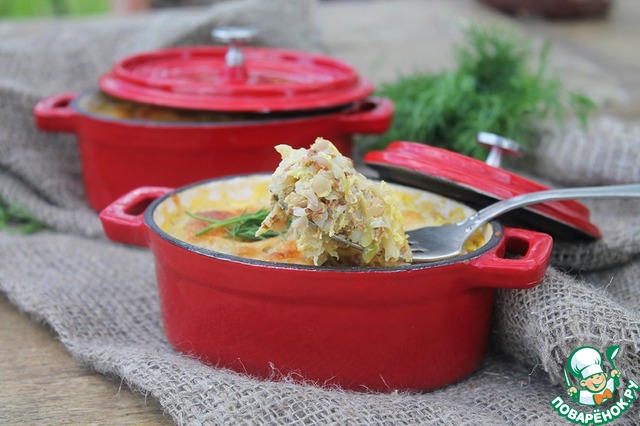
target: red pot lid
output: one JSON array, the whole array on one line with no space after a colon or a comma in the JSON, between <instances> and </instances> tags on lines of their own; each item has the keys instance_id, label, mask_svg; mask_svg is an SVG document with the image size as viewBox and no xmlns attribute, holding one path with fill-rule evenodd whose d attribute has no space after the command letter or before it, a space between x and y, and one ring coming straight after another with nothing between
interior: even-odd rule
<instances>
[{"instance_id":1,"label":"red pot lid","mask_svg":"<svg viewBox=\"0 0 640 426\"><path fill-rule=\"evenodd\" d=\"M366 165L378 171L382 179L419 187L463 202L478 210L497 201L526 193L551 189L546 186L500 168L494 167L475 159L443 149L412 142L393 142L383 151L373 151L366 154L364 160ZM500 221L508 225L538 230L549 234L556 238L566 240L591 240L601 238L601 234L597 227L589 221L590 213L585 205L577 201L569 200L549 202L533 205L515 210L502 216Z\"/></svg>"},{"instance_id":2,"label":"red pot lid","mask_svg":"<svg viewBox=\"0 0 640 426\"><path fill-rule=\"evenodd\" d=\"M101 77L99 87L112 96L143 103L170 107L205 110L251 112L290 111L330 108L361 100L373 92L373 85L365 79L361 78L351 66L330 57L303 52L266 48L248 47L242 48L239 63L229 65L228 48L224 46L175 48L138 54L127 57L117 62L111 71Z\"/></svg>"}]
</instances>

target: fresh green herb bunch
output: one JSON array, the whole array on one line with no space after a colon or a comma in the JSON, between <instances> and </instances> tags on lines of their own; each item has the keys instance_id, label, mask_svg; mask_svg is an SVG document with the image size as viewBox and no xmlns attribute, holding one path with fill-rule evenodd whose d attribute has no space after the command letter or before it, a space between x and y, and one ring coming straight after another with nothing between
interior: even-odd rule
<instances>
[{"instance_id":1,"label":"fresh green herb bunch","mask_svg":"<svg viewBox=\"0 0 640 426\"><path fill-rule=\"evenodd\" d=\"M476 144L476 134L481 131L491 132L516 140L526 147L531 147L536 140L536 123L551 116L560 124L571 113L585 123L589 115L597 107L590 99L583 95L566 91L558 78L550 75L548 64L549 42L540 52L536 66L532 65L533 48L527 40L508 31L495 28L472 27L465 32L465 43L455 49L457 66L455 71L430 74L415 74L381 86L377 94L389 98L395 102L395 113L391 129L377 141L373 148L380 149L392 141L401 140L420 142L448 149L481 159L486 158L487 152Z\"/></svg>"},{"instance_id":2,"label":"fresh green herb bunch","mask_svg":"<svg viewBox=\"0 0 640 426\"><path fill-rule=\"evenodd\" d=\"M186 212L187 215L193 218L207 222L209 225L197 232L195 236L200 236L212 230L220 227L224 228L230 238L235 238L247 241L258 241L277 236L282 234L272 231L268 231L258 236L255 235L264 220L268 216L269 211L265 209L261 209L253 213L247 213L245 212L238 216L222 220L218 220L195 214L190 212Z\"/></svg>"},{"instance_id":3,"label":"fresh green herb bunch","mask_svg":"<svg viewBox=\"0 0 640 426\"><path fill-rule=\"evenodd\" d=\"M0 230L4 230L8 229L27 234L34 233L41 230L45 227L42 223L35 218L23 208L0 198Z\"/></svg>"}]
</instances>

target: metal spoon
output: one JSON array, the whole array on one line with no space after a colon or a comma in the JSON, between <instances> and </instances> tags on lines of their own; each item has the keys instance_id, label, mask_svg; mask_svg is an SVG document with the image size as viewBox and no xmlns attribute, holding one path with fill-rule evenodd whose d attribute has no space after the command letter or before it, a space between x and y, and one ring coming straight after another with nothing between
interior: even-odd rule
<instances>
[{"instance_id":1,"label":"metal spoon","mask_svg":"<svg viewBox=\"0 0 640 426\"><path fill-rule=\"evenodd\" d=\"M517 208L548 201L588 198L640 198L640 184L555 189L524 194L495 203L479 211L462 221L451 225L425 227L407 232L409 239L409 243L413 253L413 263L420 263L437 261L451 258L461 254L464 244L471 235L486 223L501 215ZM347 240L343 237L334 234L331 238L360 250L364 250L362 246ZM317 227L313 222L309 221L310 225Z\"/></svg>"},{"instance_id":2,"label":"metal spoon","mask_svg":"<svg viewBox=\"0 0 640 426\"><path fill-rule=\"evenodd\" d=\"M548 201L587 198L640 198L640 184L556 189L529 193L506 199L491 205L479 211L462 221L451 225L420 228L409 232L409 241L413 254L414 263L438 261L454 257L462 253L463 245L472 234L489 221L501 215L517 208Z\"/></svg>"}]
</instances>

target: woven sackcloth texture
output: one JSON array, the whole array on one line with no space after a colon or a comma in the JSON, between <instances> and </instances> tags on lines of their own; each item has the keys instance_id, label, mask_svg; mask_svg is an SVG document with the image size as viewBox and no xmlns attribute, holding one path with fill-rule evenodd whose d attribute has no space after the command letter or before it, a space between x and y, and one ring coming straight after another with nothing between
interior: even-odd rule
<instances>
[{"instance_id":1,"label":"woven sackcloth texture","mask_svg":"<svg viewBox=\"0 0 640 426\"><path fill-rule=\"evenodd\" d=\"M0 232L0 289L21 311L51 325L72 356L90 368L107 375L120 377L131 387L158 400L169 417L179 424L388 424L495 425L506 424L564 424L549 404L556 395L566 396L562 368L573 349L587 344L603 350L611 344L622 347L616 363L625 377L640 380L640 205L639 201L589 201L593 221L603 230L604 239L593 243L557 243L551 266L542 284L528 291L498 291L490 350L480 369L467 379L437 391L425 393L357 393L300 384L289 380L262 381L220 368L211 367L172 351L163 334L152 256L148 251L111 242L104 237L96 214L87 207L83 193L76 141L72 135L37 132L31 111L37 101L54 93L92 88L100 75L125 54L168 46L209 43L211 27L225 24L250 25L260 30L259 44L316 51L325 49L314 16L313 0L229 0L195 11L153 13L142 17L97 19L21 33L19 24L0 24L0 197L25 208L51 228L31 235ZM569 124L566 128L547 131L527 171L559 186L640 182L640 126L608 117L596 117L587 128ZM639 418L635 407L616 424L634 424Z\"/></svg>"}]
</instances>

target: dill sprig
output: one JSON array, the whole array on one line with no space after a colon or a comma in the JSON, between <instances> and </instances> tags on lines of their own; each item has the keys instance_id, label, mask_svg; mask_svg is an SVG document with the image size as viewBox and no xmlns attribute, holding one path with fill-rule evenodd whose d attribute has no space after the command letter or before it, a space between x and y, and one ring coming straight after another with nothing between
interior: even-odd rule
<instances>
[{"instance_id":1,"label":"dill sprig","mask_svg":"<svg viewBox=\"0 0 640 426\"><path fill-rule=\"evenodd\" d=\"M392 99L395 105L394 119L390 130L371 147L378 150L395 140L414 141L441 147L485 160L487 152L476 143L476 134L481 131L496 133L517 141L527 148L532 147L537 140L536 127L541 120L552 116L560 126L567 115L572 114L585 124L589 116L596 108L595 103L585 96L565 90L559 79L550 74L548 63L550 44L546 43L539 53L537 64L533 64L533 49L528 40L508 31L492 28L471 27L465 34L464 43L455 49L457 68L452 71L428 74L418 73L380 86L377 94Z\"/></svg>"},{"instance_id":2,"label":"dill sprig","mask_svg":"<svg viewBox=\"0 0 640 426\"><path fill-rule=\"evenodd\" d=\"M20 233L29 234L37 232L45 228L45 225L33 216L25 209L20 206L9 202L0 197L0 230L14 230Z\"/></svg>"},{"instance_id":3,"label":"dill sprig","mask_svg":"<svg viewBox=\"0 0 640 426\"><path fill-rule=\"evenodd\" d=\"M190 212L185 212L189 217L209 223L209 225L197 232L195 236L200 236L214 229L220 228L224 228L230 238L235 238L247 241L258 241L281 235L282 234L272 231L268 231L258 236L255 235L262 223L269 213L267 209L261 209L253 213L246 213L246 211L239 215L228 219L218 220L195 214Z\"/></svg>"}]
</instances>

